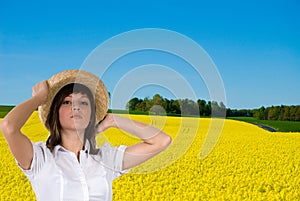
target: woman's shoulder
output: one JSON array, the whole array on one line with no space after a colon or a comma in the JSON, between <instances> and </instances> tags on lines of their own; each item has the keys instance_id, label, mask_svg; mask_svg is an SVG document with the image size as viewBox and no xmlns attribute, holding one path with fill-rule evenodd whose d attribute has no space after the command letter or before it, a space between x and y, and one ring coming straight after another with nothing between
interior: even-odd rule
<instances>
[{"instance_id":1,"label":"woman's shoulder","mask_svg":"<svg viewBox=\"0 0 300 201\"><path fill-rule=\"evenodd\" d=\"M99 149L100 156L104 162L114 163L117 160L121 160L123 159L123 155L125 151L126 146L122 145L116 146L114 146L109 143L104 143Z\"/></svg>"},{"instance_id":2,"label":"woman's shoulder","mask_svg":"<svg viewBox=\"0 0 300 201\"><path fill-rule=\"evenodd\" d=\"M116 146L110 144L110 143L107 142L105 143L99 148L101 154L102 153L107 153L114 152L123 148L124 147L126 146L122 145Z\"/></svg>"},{"instance_id":3,"label":"woman's shoulder","mask_svg":"<svg viewBox=\"0 0 300 201\"><path fill-rule=\"evenodd\" d=\"M33 146L41 147L43 149L48 149L45 142L41 141L37 141L39 142L32 142Z\"/></svg>"},{"instance_id":4,"label":"woman's shoulder","mask_svg":"<svg viewBox=\"0 0 300 201\"><path fill-rule=\"evenodd\" d=\"M109 143L107 142L105 143L99 147L100 150L111 149L113 146Z\"/></svg>"},{"instance_id":5,"label":"woman's shoulder","mask_svg":"<svg viewBox=\"0 0 300 201\"><path fill-rule=\"evenodd\" d=\"M42 141L37 141L39 142L33 142L35 145L40 146L46 147L46 143Z\"/></svg>"},{"instance_id":6,"label":"woman's shoulder","mask_svg":"<svg viewBox=\"0 0 300 201\"><path fill-rule=\"evenodd\" d=\"M106 167L113 171L114 176L111 178L116 178L122 174L123 174L129 171L125 170L127 171L122 171L123 158L126 146L122 145L116 146L114 146L108 143L104 143L99 149L100 151L100 156L102 160Z\"/></svg>"},{"instance_id":7,"label":"woman's shoulder","mask_svg":"<svg viewBox=\"0 0 300 201\"><path fill-rule=\"evenodd\" d=\"M48 148L45 142L41 141L37 142L32 142L34 151L36 152L38 150L42 150L43 155L50 154L51 154L52 151Z\"/></svg>"}]
</instances>

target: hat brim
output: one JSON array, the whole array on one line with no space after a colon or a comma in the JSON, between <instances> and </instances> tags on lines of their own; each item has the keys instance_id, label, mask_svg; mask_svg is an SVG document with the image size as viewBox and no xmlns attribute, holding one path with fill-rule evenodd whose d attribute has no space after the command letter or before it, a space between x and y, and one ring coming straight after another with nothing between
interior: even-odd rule
<instances>
[{"instance_id":1,"label":"hat brim","mask_svg":"<svg viewBox=\"0 0 300 201\"><path fill-rule=\"evenodd\" d=\"M102 120L105 116L107 112L109 103L109 96L106 88L103 82L95 75L91 73L81 70L67 70L56 74L47 80L49 88L48 96L46 101L43 105L39 106L38 110L40 119L47 129L49 129L46 124L46 121L54 98L59 91L65 86L72 83L78 83L84 85L89 88L93 95L95 99L96 113L96 119L97 123Z\"/></svg>"}]
</instances>

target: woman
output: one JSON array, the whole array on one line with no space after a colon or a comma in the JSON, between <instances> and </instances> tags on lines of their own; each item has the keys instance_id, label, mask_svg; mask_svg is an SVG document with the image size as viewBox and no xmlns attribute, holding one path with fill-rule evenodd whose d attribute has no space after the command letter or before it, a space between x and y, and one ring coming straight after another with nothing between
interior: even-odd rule
<instances>
[{"instance_id":1,"label":"woman","mask_svg":"<svg viewBox=\"0 0 300 201\"><path fill-rule=\"evenodd\" d=\"M103 83L94 74L79 70L68 70L55 75L48 80L36 84L33 88L32 98L16 106L3 120L0 126L12 153L21 169L29 179L37 199L42 201L69 200L112 200L112 180L125 173L131 168L136 166L156 155L167 147L171 142L171 137L158 129L151 126L112 114L106 114L109 100L107 91ZM123 145L117 147L112 147L107 143L98 149L95 140L96 133L102 132L111 127L121 129L140 138L143 142L127 147ZM38 106L41 120L50 133L46 142L32 143L21 131L22 127Z\"/></svg>"}]
</instances>

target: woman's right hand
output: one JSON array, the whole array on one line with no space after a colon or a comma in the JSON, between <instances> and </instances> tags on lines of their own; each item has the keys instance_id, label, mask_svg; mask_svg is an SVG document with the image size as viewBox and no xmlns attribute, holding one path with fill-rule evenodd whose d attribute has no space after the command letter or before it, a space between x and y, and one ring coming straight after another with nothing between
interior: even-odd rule
<instances>
[{"instance_id":1,"label":"woman's right hand","mask_svg":"<svg viewBox=\"0 0 300 201\"><path fill-rule=\"evenodd\" d=\"M116 123L115 125L115 115L113 114L106 114L106 115L103 120L102 120L97 124L96 129L97 133L99 133L103 132L109 128L111 127L115 127Z\"/></svg>"},{"instance_id":2,"label":"woman's right hand","mask_svg":"<svg viewBox=\"0 0 300 201\"><path fill-rule=\"evenodd\" d=\"M47 80L43 80L45 81L42 81L38 83L34 86L32 88L32 96L37 98L39 103L39 105L41 105L45 103L47 99L49 91L48 87L48 83Z\"/></svg>"}]
</instances>

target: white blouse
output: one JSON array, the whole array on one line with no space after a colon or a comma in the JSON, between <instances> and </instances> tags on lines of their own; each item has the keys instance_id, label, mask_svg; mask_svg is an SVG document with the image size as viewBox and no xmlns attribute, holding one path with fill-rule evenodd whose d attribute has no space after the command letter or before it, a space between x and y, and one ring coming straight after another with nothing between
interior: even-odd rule
<instances>
[{"instance_id":1,"label":"white blouse","mask_svg":"<svg viewBox=\"0 0 300 201\"><path fill-rule=\"evenodd\" d=\"M74 153L67 150L58 144L51 152L46 146L44 142L39 142L33 145L34 154L32 163L29 170L25 170L20 167L30 181L38 201L43 201L108 201L112 200L112 180L129 171L127 170L122 171L122 165L124 153L126 146L122 145L118 147L113 147L106 143L100 149L99 154L95 155L89 154L89 144L87 140L85 150L80 151L79 161Z\"/></svg>"}]
</instances>

